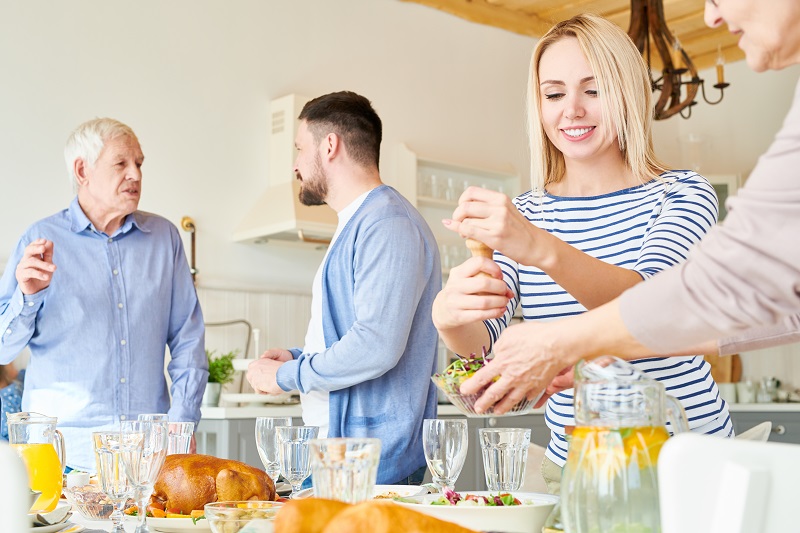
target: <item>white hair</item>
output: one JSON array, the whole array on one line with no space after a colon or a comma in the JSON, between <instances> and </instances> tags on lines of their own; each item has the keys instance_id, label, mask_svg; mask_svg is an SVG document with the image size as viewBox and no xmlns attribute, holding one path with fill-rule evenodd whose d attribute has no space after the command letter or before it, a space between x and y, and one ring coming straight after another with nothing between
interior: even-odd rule
<instances>
[{"instance_id":1,"label":"white hair","mask_svg":"<svg viewBox=\"0 0 800 533\"><path fill-rule=\"evenodd\" d=\"M77 177L74 172L74 162L81 158L88 167L93 167L97 160L106 142L121 136L126 136L138 141L138 139L130 127L112 118L97 118L80 124L69 136L64 151L64 156L73 191L77 193Z\"/></svg>"}]
</instances>

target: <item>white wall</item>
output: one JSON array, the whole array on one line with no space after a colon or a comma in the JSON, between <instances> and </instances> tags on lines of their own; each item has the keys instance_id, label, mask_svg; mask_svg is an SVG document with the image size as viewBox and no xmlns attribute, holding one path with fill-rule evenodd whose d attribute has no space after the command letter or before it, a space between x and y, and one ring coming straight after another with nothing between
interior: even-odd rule
<instances>
[{"instance_id":1,"label":"white wall","mask_svg":"<svg viewBox=\"0 0 800 533\"><path fill-rule=\"evenodd\" d=\"M25 226L66 206L72 198L61 155L65 138L78 123L95 116L113 116L131 125L139 136L146 156L142 209L160 213L177 224L183 215L192 215L198 226L198 265L201 285L307 291L323 252L305 249L234 244L229 236L268 183L268 100L292 92L312 96L348 88L371 98L385 124L383 168L389 164L393 145L403 141L416 151L445 160L500 169L522 168L525 152L523 119L525 79L531 39L473 24L421 6L392 0L233 0L145 0L130 2L2 0L0 11L0 165L2 205L0 209L0 264L6 260Z\"/></svg>"}]
</instances>

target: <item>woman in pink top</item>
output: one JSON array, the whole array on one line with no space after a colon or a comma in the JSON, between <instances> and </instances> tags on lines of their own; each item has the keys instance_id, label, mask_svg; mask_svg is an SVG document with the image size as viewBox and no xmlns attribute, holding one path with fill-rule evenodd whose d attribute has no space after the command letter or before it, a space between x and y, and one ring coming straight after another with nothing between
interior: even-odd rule
<instances>
[{"instance_id":1,"label":"woman in pink top","mask_svg":"<svg viewBox=\"0 0 800 533\"><path fill-rule=\"evenodd\" d=\"M496 404L495 412L504 412L526 395L533 396L549 385L548 393L561 388L557 374L581 359L606 354L630 358L652 355L696 353L698 348L719 348L720 353L731 353L742 347L765 346L800 341L800 163L800 84L784 124L768 151L761 157L739 195L728 200L726 222L712 229L690 254L687 261L629 289L617 299L581 315L549 323L532 322L509 327L494 346L495 360L462 385L462 393L476 393L498 375L502 377L487 389L475 407L482 410ZM726 24L731 32L739 36L739 47L745 52L748 65L756 72L781 69L800 62L800 3L796 0L707 0L704 19L711 28Z\"/></svg>"}]
</instances>

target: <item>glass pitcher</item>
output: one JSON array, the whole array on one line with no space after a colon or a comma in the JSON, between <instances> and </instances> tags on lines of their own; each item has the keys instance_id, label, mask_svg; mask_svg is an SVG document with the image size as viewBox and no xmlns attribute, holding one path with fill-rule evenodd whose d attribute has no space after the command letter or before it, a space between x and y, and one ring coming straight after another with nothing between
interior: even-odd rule
<instances>
[{"instance_id":1,"label":"glass pitcher","mask_svg":"<svg viewBox=\"0 0 800 533\"><path fill-rule=\"evenodd\" d=\"M25 464L28 472L30 488L42 492L31 508L31 512L48 512L55 509L61 494L65 455L64 438L56 428L57 418L30 412L8 414L9 444L14 448Z\"/></svg>"},{"instance_id":2,"label":"glass pitcher","mask_svg":"<svg viewBox=\"0 0 800 533\"><path fill-rule=\"evenodd\" d=\"M572 433L567 461L562 474L561 493L561 516L565 530L571 533L602 532L615 532L655 533L660 531L657 471L657 460L661 447L669 436L666 426L668 421L672 432L690 430L682 407L675 398L667 396L663 385L624 361L613 357L604 357L588 362L580 361L575 370L575 414L576 426Z\"/></svg>"}]
</instances>

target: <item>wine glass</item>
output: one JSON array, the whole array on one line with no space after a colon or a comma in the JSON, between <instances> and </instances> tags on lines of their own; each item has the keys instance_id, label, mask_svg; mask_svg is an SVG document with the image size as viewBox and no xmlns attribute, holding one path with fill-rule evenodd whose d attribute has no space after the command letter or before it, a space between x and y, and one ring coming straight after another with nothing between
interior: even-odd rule
<instances>
[{"instance_id":1,"label":"wine glass","mask_svg":"<svg viewBox=\"0 0 800 533\"><path fill-rule=\"evenodd\" d=\"M291 484L292 490L291 497L294 498L299 491L303 482L311 474L309 444L310 440L318 436L319 427L314 426L280 426L275 429L278 436L280 469L282 476Z\"/></svg>"},{"instance_id":2,"label":"wine glass","mask_svg":"<svg viewBox=\"0 0 800 533\"><path fill-rule=\"evenodd\" d=\"M432 474L434 483L440 487L440 491L444 492L444 489L452 489L463 467L466 457L468 445L468 432L466 419L425 419L423 423L423 449L427 464Z\"/></svg>"},{"instance_id":3,"label":"wine glass","mask_svg":"<svg viewBox=\"0 0 800 533\"><path fill-rule=\"evenodd\" d=\"M118 431L105 431L92 433L98 475L103 491L112 503L114 509L110 517L112 521L112 528L111 533L125 533L123 525L123 509L126 502L133 493L135 487L131 482L123 465L125 456L140 453L142 445L142 439L133 435L124 435Z\"/></svg>"},{"instance_id":4,"label":"wine glass","mask_svg":"<svg viewBox=\"0 0 800 533\"><path fill-rule=\"evenodd\" d=\"M282 426L292 426L292 421L291 417L257 417L255 428L255 435L258 453L267 473L273 481L277 482L280 471L279 455L276 428Z\"/></svg>"},{"instance_id":5,"label":"wine glass","mask_svg":"<svg viewBox=\"0 0 800 533\"><path fill-rule=\"evenodd\" d=\"M138 512L138 521L135 533L149 533L146 521L147 504L153 491L154 484L167 454L168 446L168 422L164 421L132 420L121 422L121 433L131 441L136 440L142 442L135 453L127 453L123 455L123 464L129 479L134 488L133 494L137 502Z\"/></svg>"}]
</instances>

